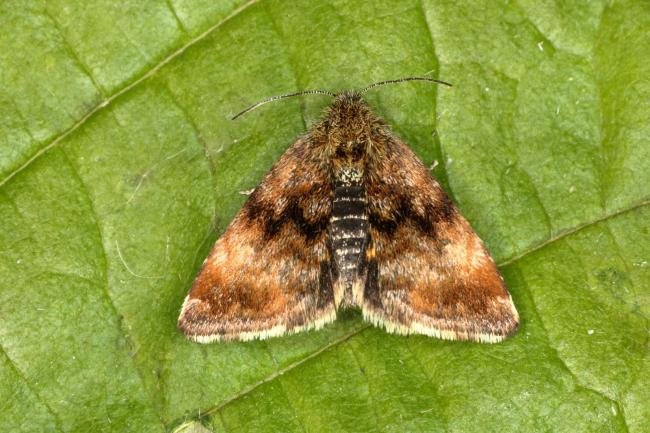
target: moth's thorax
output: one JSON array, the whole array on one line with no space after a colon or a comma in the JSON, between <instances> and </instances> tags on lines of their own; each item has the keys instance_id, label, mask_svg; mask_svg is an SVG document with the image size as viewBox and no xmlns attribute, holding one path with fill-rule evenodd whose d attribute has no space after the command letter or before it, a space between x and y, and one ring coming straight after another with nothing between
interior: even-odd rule
<instances>
[{"instance_id":1,"label":"moth's thorax","mask_svg":"<svg viewBox=\"0 0 650 433\"><path fill-rule=\"evenodd\" d=\"M368 149L368 143L364 141L357 141L355 140L334 144L335 149L330 158L330 164L333 181L345 184L361 183L364 173Z\"/></svg>"}]
</instances>

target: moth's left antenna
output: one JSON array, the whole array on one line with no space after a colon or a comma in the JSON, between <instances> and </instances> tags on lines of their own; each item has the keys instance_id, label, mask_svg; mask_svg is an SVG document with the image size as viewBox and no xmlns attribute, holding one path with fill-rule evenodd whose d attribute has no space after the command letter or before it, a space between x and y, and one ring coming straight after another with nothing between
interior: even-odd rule
<instances>
[{"instance_id":1,"label":"moth's left antenna","mask_svg":"<svg viewBox=\"0 0 650 433\"><path fill-rule=\"evenodd\" d=\"M234 120L243 115L257 108L262 105L275 101L292 97L297 96L311 94L320 94L327 95L333 97L335 96L334 93L328 91L322 90L306 90L287 94L274 96L264 100L258 102L252 105L244 110L233 116L231 120Z\"/></svg>"}]
</instances>

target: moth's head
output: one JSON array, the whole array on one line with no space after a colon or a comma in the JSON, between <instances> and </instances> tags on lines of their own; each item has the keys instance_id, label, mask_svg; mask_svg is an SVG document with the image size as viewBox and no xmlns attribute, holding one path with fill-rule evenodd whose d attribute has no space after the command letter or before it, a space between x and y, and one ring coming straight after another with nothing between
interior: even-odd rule
<instances>
[{"instance_id":1,"label":"moth's head","mask_svg":"<svg viewBox=\"0 0 650 433\"><path fill-rule=\"evenodd\" d=\"M347 90L335 94L334 98L329 108L334 108L340 111L344 111L349 112L357 110L360 105L368 107L363 99L361 93L357 91L353 90Z\"/></svg>"},{"instance_id":2,"label":"moth's head","mask_svg":"<svg viewBox=\"0 0 650 433\"><path fill-rule=\"evenodd\" d=\"M369 126L377 120L359 92L353 91L345 91L337 94L326 111L323 121L329 134L333 134L338 136L343 140L354 140L357 136L366 132Z\"/></svg>"},{"instance_id":3,"label":"moth's head","mask_svg":"<svg viewBox=\"0 0 650 433\"><path fill-rule=\"evenodd\" d=\"M310 132L313 139L317 142L325 144L331 159L332 168L336 177L338 172L344 171L348 175L340 174L343 178L350 177L350 167L356 167L355 173L362 173L364 163L374 138L373 131L377 131L379 126L384 124L372 112L360 93L355 91L347 91L336 94L333 101L327 109L322 120L312 128Z\"/></svg>"}]
</instances>

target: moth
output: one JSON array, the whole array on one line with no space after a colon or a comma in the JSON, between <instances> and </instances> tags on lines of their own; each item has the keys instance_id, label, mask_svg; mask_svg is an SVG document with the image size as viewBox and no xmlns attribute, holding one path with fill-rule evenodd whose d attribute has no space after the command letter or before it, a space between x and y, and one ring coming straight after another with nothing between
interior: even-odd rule
<instances>
[{"instance_id":1,"label":"moth","mask_svg":"<svg viewBox=\"0 0 650 433\"><path fill-rule=\"evenodd\" d=\"M254 190L207 257L184 302L178 322L179 329L190 339L197 342L262 339L321 327L335 320L337 309L359 307L365 320L396 334L421 334L451 340L467 340L492 343L501 341L515 332L519 320L517 310L497 268L482 242L445 192L410 148L390 130L386 123L374 114L361 95L367 90L381 84L413 80L440 81L421 77L412 77L373 84L359 91L346 91L335 94L324 91L308 91L296 93L326 93L334 98L321 119L291 145ZM269 101L295 95L291 94L262 101L244 112Z\"/></svg>"}]
</instances>

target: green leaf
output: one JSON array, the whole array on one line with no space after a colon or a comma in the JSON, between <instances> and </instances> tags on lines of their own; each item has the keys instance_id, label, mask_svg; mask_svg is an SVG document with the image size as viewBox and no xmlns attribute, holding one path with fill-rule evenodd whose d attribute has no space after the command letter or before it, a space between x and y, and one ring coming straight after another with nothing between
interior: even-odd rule
<instances>
[{"instance_id":1,"label":"green leaf","mask_svg":"<svg viewBox=\"0 0 650 433\"><path fill-rule=\"evenodd\" d=\"M9 1L0 2L0 397L0 430L21 432L156 431L408 431L435 432L542 431L645 432L650 424L650 356L648 349L650 306L650 142L650 5L643 1L544 2L338 1L332 2L228 1ZM265 106L232 123L231 114L264 97L307 88L346 89L385 79L427 74L454 82L450 90L421 83L381 87L368 94L369 102L415 150L438 177L487 244L503 273L523 320L518 334L503 344L487 345L388 335L363 323L358 313L346 313L324 330L264 341L203 346L186 341L175 328L180 305L207 251L246 198L238 192L254 187L277 158L329 102L315 95Z\"/></svg>"}]
</instances>

